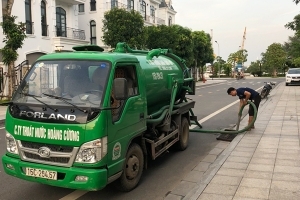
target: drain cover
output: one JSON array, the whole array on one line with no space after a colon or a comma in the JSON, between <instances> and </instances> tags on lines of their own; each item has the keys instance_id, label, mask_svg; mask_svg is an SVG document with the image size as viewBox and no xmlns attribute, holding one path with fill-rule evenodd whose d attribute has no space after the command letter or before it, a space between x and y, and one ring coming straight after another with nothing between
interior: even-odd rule
<instances>
[{"instance_id":1,"label":"drain cover","mask_svg":"<svg viewBox=\"0 0 300 200\"><path fill-rule=\"evenodd\" d=\"M232 142L231 141L238 135L236 134L220 134L220 136L215 139L219 140Z\"/></svg>"}]
</instances>

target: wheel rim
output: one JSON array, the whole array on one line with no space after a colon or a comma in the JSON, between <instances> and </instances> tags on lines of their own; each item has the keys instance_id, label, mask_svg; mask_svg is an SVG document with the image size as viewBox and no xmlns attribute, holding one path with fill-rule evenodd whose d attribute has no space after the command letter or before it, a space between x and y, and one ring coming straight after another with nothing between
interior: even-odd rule
<instances>
[{"instance_id":1,"label":"wheel rim","mask_svg":"<svg viewBox=\"0 0 300 200\"><path fill-rule=\"evenodd\" d=\"M134 155L131 155L128 159L126 165L126 177L131 180L135 178L136 177L137 177L139 171L139 167L140 163L138 157Z\"/></svg>"}]
</instances>

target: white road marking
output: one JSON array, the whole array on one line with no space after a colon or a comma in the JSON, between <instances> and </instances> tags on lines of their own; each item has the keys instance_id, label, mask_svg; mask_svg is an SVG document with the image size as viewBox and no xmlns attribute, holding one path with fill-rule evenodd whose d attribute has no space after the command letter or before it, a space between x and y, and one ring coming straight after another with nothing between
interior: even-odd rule
<instances>
[{"instance_id":1,"label":"white road marking","mask_svg":"<svg viewBox=\"0 0 300 200\"><path fill-rule=\"evenodd\" d=\"M75 200L82 196L88 192L90 191L76 190L71 193L60 199L58 200Z\"/></svg>"},{"instance_id":2,"label":"white road marking","mask_svg":"<svg viewBox=\"0 0 300 200\"><path fill-rule=\"evenodd\" d=\"M0 127L0 131L2 129L5 129L5 127Z\"/></svg>"}]
</instances>

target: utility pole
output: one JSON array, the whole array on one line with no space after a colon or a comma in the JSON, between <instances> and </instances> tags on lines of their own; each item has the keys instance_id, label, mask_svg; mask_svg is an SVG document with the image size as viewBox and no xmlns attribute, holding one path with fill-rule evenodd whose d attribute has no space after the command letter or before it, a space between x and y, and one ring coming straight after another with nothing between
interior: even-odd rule
<instances>
[{"instance_id":1,"label":"utility pole","mask_svg":"<svg viewBox=\"0 0 300 200\"><path fill-rule=\"evenodd\" d=\"M218 41L215 41L216 44L217 42L218 48L218 56L216 57L220 57L220 55L219 48L220 50ZM219 68L218 72L219 70L219 79L220 77L220 64L222 63L218 63Z\"/></svg>"}]
</instances>

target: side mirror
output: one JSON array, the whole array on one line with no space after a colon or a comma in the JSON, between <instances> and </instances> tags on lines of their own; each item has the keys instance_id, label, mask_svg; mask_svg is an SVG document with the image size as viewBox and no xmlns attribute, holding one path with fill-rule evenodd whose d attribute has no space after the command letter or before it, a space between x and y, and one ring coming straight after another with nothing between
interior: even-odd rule
<instances>
[{"instance_id":1,"label":"side mirror","mask_svg":"<svg viewBox=\"0 0 300 200\"><path fill-rule=\"evenodd\" d=\"M114 96L116 100L123 100L127 99L128 95L128 91L127 80L124 78L118 78L114 79L113 89L114 91Z\"/></svg>"}]
</instances>

